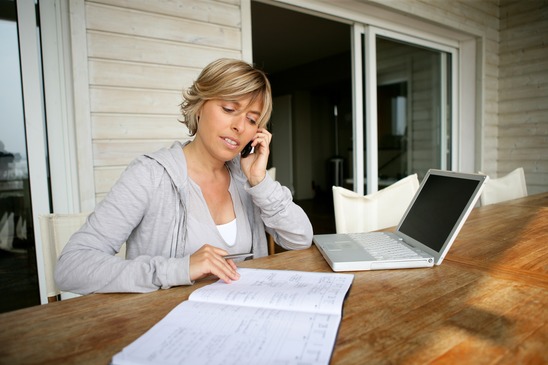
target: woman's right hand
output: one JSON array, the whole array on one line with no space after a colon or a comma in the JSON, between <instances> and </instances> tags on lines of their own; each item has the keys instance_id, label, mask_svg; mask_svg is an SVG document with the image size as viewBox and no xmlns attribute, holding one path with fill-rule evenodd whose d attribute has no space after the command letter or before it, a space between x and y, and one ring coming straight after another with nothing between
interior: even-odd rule
<instances>
[{"instance_id":1,"label":"woman's right hand","mask_svg":"<svg viewBox=\"0 0 548 365\"><path fill-rule=\"evenodd\" d=\"M190 275L190 279L194 281L210 275L214 275L227 283L238 280L240 276L237 270L236 264L230 259L227 260L222 257L228 254L225 250L206 244L190 256L190 262L189 267Z\"/></svg>"},{"instance_id":2,"label":"woman's right hand","mask_svg":"<svg viewBox=\"0 0 548 365\"><path fill-rule=\"evenodd\" d=\"M247 178L250 185L254 186L260 183L266 175L266 169L270 152L269 146L270 146L272 135L266 128L259 128L253 140L252 146L254 147L254 153L245 158L241 158L240 161L241 168Z\"/></svg>"}]
</instances>

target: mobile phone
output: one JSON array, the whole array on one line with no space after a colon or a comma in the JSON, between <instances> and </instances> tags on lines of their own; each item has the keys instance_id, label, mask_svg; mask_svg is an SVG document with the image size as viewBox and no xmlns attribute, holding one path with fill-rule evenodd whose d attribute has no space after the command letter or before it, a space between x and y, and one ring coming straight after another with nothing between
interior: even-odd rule
<instances>
[{"instance_id":1,"label":"mobile phone","mask_svg":"<svg viewBox=\"0 0 548 365\"><path fill-rule=\"evenodd\" d=\"M252 144L253 141L251 141L242 149L241 154L241 158L245 158L246 157L250 154L253 149Z\"/></svg>"}]
</instances>

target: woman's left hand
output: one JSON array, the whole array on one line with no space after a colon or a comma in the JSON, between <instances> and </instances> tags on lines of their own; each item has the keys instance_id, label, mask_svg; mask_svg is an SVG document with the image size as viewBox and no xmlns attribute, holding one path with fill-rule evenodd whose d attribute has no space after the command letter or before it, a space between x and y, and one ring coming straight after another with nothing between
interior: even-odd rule
<instances>
[{"instance_id":1,"label":"woman's left hand","mask_svg":"<svg viewBox=\"0 0 548 365\"><path fill-rule=\"evenodd\" d=\"M260 183L265 178L268 161L268 157L270 152L269 147L272 138L272 134L264 128L259 128L253 140L252 145L254 148L254 153L250 154L246 157L240 159L241 163L241 167L248 180L250 185L254 186Z\"/></svg>"}]
</instances>

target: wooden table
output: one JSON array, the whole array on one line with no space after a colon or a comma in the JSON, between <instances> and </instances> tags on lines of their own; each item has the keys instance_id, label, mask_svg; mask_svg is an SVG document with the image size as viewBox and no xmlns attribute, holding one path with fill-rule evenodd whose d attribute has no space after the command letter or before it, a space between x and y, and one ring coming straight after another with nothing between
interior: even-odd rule
<instances>
[{"instance_id":1,"label":"wooden table","mask_svg":"<svg viewBox=\"0 0 548 365\"><path fill-rule=\"evenodd\" d=\"M343 317L331 364L414 364L437 363L479 364L548 364L547 296L548 280L548 193L499 204L478 208L473 211L442 265L436 268L356 272L354 282L343 308ZM143 334L198 287L211 283L214 279L207 279L191 287L179 287L147 294L96 294L7 313L0 315L0 364L108 364L114 354ZM307 250L282 253L240 264L246 267L316 271L331 271L314 245Z\"/></svg>"}]
</instances>

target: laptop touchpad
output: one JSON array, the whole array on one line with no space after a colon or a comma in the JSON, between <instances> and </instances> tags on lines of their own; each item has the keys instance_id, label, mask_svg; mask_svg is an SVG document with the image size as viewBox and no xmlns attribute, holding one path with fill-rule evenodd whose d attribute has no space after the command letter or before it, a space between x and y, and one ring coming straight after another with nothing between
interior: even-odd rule
<instances>
[{"instance_id":1,"label":"laptop touchpad","mask_svg":"<svg viewBox=\"0 0 548 365\"><path fill-rule=\"evenodd\" d=\"M338 251L351 249L356 247L354 243L350 241L338 241L340 242L329 243L324 245L325 249L329 251Z\"/></svg>"}]
</instances>

